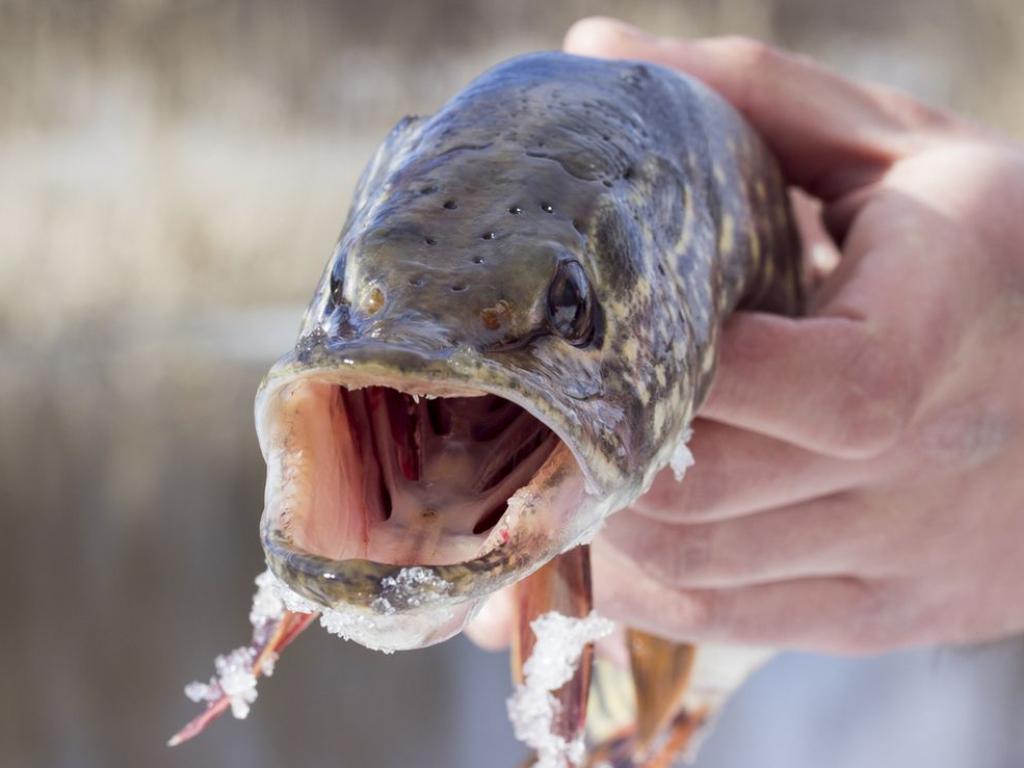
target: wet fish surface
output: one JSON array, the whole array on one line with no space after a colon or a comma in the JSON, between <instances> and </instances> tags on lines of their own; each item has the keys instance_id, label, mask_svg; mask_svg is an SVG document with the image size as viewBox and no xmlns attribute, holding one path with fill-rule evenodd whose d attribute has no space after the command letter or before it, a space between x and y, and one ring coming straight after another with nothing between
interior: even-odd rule
<instances>
[{"instance_id":1,"label":"wet fish surface","mask_svg":"<svg viewBox=\"0 0 1024 768\"><path fill-rule=\"evenodd\" d=\"M545 53L511 59L480 76L433 116L404 118L389 134L361 176L346 223L307 311L296 346L268 373L256 401L257 428L269 471L261 534L269 568L279 582L346 637L385 650L421 647L455 635L486 595L515 582L552 595L560 589L536 573L554 559L573 558L565 600L544 603L555 611L571 602L581 616L590 609L589 574L585 546L607 516L631 503L670 464L683 474L690 423L710 388L722 321L738 308L797 314L802 303L799 249L784 180L770 152L733 109L701 83L657 66ZM700 685L700 657L690 647L632 633L633 677L649 689L659 664L671 667L671 690L660 691L644 737L624 735L605 758L608 765L648 765L655 731L678 733L684 688ZM573 690L586 697L582 677Z\"/></svg>"}]
</instances>

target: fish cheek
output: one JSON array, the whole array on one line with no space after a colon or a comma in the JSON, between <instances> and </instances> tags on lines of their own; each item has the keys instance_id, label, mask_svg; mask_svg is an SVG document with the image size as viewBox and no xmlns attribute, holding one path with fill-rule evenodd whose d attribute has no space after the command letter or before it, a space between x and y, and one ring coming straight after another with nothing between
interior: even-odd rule
<instances>
[{"instance_id":1,"label":"fish cheek","mask_svg":"<svg viewBox=\"0 0 1024 768\"><path fill-rule=\"evenodd\" d=\"M636 221L638 217L624 202L607 197L605 201L597 210L592 256L594 261L594 278L597 284L622 296L628 296L641 276L639 267L642 250L642 240Z\"/></svg>"}]
</instances>

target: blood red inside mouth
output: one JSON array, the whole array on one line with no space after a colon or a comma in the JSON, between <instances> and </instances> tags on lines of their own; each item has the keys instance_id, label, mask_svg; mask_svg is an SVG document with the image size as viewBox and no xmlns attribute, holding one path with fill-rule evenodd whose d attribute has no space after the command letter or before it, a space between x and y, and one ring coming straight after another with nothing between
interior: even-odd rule
<instances>
[{"instance_id":1,"label":"blood red inside mouth","mask_svg":"<svg viewBox=\"0 0 1024 768\"><path fill-rule=\"evenodd\" d=\"M489 531L502 520L510 496L529 483L559 443L558 437L544 424L518 405L493 394L424 398L379 385L352 390L334 383L307 380L294 386L287 399L287 436L282 447L282 490L278 502L279 525L302 550L335 559L362 558L394 564L436 564L458 562L477 555Z\"/></svg>"}]
</instances>

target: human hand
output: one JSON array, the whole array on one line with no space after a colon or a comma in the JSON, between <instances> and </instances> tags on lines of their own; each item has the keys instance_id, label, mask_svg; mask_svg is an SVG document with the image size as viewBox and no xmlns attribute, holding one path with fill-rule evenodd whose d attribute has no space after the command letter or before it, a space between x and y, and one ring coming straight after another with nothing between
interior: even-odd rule
<instances>
[{"instance_id":1,"label":"human hand","mask_svg":"<svg viewBox=\"0 0 1024 768\"><path fill-rule=\"evenodd\" d=\"M842 244L837 266L818 280L808 316L799 319L740 312L728 321L721 338L719 369L707 402L696 419L691 446L696 462L681 485L666 471L633 507L613 515L592 548L597 609L632 626L679 640L740 642L843 652L874 652L916 644L976 642L1024 630L1024 237L1016 227L1024 209L1024 151L999 137L880 86L855 84L803 60L740 37L689 41L654 38L610 19L577 22L566 37L565 50L582 55L648 60L695 75L720 92L750 121L777 155L790 182L820 203L821 219L802 210L802 230L818 253ZM481 645L495 646L508 636L509 614L498 602L470 630Z\"/></svg>"}]
</instances>

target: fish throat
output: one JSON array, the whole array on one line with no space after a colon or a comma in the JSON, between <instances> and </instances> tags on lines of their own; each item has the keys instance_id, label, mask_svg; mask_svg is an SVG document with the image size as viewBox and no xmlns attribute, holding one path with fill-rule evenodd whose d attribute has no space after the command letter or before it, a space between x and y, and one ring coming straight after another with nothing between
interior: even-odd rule
<instances>
[{"instance_id":1,"label":"fish throat","mask_svg":"<svg viewBox=\"0 0 1024 768\"><path fill-rule=\"evenodd\" d=\"M383 384L354 388L328 381L304 380L288 392L288 426L284 498L278 524L299 551L334 560L363 559L392 565L441 565L462 562L482 554L489 535L506 514L512 495L531 484L545 462L565 460L565 454L552 458L561 442L551 429L519 405L492 393L418 396Z\"/></svg>"}]
</instances>

